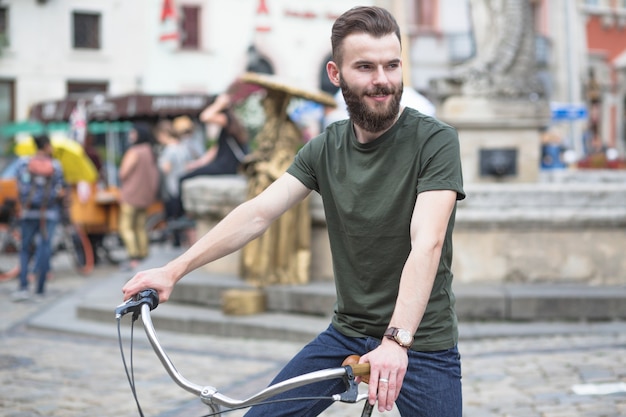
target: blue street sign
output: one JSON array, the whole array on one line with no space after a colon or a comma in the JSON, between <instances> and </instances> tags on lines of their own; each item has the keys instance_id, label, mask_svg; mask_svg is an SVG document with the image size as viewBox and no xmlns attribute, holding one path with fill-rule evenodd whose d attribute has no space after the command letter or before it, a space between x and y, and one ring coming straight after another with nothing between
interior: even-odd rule
<instances>
[{"instance_id":1,"label":"blue street sign","mask_svg":"<svg viewBox=\"0 0 626 417\"><path fill-rule=\"evenodd\" d=\"M587 108L584 104L578 103L551 103L551 108L552 120L557 121L565 121L582 120L588 118L588 112Z\"/></svg>"}]
</instances>

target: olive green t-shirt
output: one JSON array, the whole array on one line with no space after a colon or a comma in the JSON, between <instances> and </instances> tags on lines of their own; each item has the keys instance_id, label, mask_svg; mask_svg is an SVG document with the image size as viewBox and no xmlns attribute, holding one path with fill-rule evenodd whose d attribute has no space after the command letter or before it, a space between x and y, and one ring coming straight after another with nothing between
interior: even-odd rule
<instances>
[{"instance_id":1,"label":"olive green t-shirt","mask_svg":"<svg viewBox=\"0 0 626 417\"><path fill-rule=\"evenodd\" d=\"M382 338L391 318L398 292L400 276L410 250L410 222L418 193L433 190L456 190L458 200L464 199L458 136L454 128L410 108L406 108L394 126L374 141L366 144L358 143L349 120L340 121L330 125L324 132L307 143L298 153L288 171L308 188L319 192L323 201L332 254L337 300L332 323L337 330L350 337L370 337ZM414 350L426 351L443 350L455 345L458 338L453 294L451 289L452 235L455 215L453 211L447 230L434 286L423 318L415 336Z\"/></svg>"}]
</instances>

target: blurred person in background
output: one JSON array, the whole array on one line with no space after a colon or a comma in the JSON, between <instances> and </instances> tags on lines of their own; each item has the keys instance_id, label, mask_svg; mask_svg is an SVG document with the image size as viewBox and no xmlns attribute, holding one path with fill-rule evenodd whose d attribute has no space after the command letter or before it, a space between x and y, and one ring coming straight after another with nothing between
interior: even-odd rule
<instances>
[{"instance_id":1,"label":"blurred person in background","mask_svg":"<svg viewBox=\"0 0 626 417\"><path fill-rule=\"evenodd\" d=\"M12 296L13 301L24 301L30 298L28 277L29 265L34 252L37 281L35 293L36 298L43 297L45 290L45 283L50 268L51 242L56 226L61 219L62 211L62 200L65 186L62 169L60 163L52 157L52 147L49 137L45 135L41 135L34 138L36 149L35 155L31 157L23 157L20 161L16 171L21 211L20 216L20 229L22 242L19 255L20 261L19 289ZM37 249L32 250L35 244Z\"/></svg>"},{"instance_id":2,"label":"blurred person in background","mask_svg":"<svg viewBox=\"0 0 626 417\"><path fill-rule=\"evenodd\" d=\"M121 186L120 193L120 217L119 230L128 254L128 261L122 265L122 270L133 270L141 260L148 256L149 250L149 242L146 228L147 214L148 207L156 201L159 184L159 175L156 156L153 148L155 140L149 125L142 123L135 123L128 134L128 142L129 146L122 158L119 173Z\"/></svg>"},{"instance_id":3,"label":"blurred person in background","mask_svg":"<svg viewBox=\"0 0 626 417\"><path fill-rule=\"evenodd\" d=\"M198 159L204 154L206 147L205 147L203 135L197 134L194 123L191 118L186 115L173 118L172 127L173 131L182 143L187 147L192 159Z\"/></svg>"},{"instance_id":4,"label":"blurred person in background","mask_svg":"<svg viewBox=\"0 0 626 417\"><path fill-rule=\"evenodd\" d=\"M187 165L188 173L183 176L182 180L202 175L224 175L237 173L238 167L248 151L248 135L246 129L232 110L230 96L225 93L218 96L211 105L204 109L200 115L200 121L206 125L209 130L213 127L217 127L220 131L217 135L217 142L213 145L199 158Z\"/></svg>"},{"instance_id":5,"label":"blurred person in background","mask_svg":"<svg viewBox=\"0 0 626 417\"><path fill-rule=\"evenodd\" d=\"M207 125L208 131L213 127L219 128L217 142L213 145L200 157L187 164L187 173L181 176L180 184L181 196L183 188L182 184L185 180L199 176L208 175L231 175L236 174L248 151L248 134L246 129L232 110L230 95L225 93L218 96L200 115L200 121Z\"/></svg>"},{"instance_id":6,"label":"blurred person in background","mask_svg":"<svg viewBox=\"0 0 626 417\"><path fill-rule=\"evenodd\" d=\"M162 147L158 159L159 168L163 177L165 192L162 197L165 208L165 215L168 225L181 217L183 213L180 195L180 178L186 171L186 167L192 160L191 152L187 146L184 145L176 135L170 122L165 119L157 124L155 132L157 141ZM172 239L172 243L174 247L180 247L182 238L182 231L176 227L171 227Z\"/></svg>"}]
</instances>

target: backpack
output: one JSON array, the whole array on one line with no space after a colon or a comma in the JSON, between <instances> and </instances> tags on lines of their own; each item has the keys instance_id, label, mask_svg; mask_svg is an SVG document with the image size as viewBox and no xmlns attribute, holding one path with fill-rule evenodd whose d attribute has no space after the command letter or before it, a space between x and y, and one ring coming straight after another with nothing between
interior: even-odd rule
<instances>
[{"instance_id":1,"label":"backpack","mask_svg":"<svg viewBox=\"0 0 626 417\"><path fill-rule=\"evenodd\" d=\"M53 189L53 183L54 167L52 158L34 156L28 160L26 168L18 176L19 197L20 203L23 209L38 209L45 210L50 203Z\"/></svg>"}]
</instances>

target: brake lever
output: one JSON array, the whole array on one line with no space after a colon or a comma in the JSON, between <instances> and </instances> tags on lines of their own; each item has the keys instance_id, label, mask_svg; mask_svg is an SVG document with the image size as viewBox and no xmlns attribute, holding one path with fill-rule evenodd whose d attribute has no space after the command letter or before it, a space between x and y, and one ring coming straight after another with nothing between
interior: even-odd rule
<instances>
[{"instance_id":1,"label":"brake lever","mask_svg":"<svg viewBox=\"0 0 626 417\"><path fill-rule=\"evenodd\" d=\"M337 394L333 397L337 400L347 403L356 403L358 396L358 385L356 382L354 373L351 366L348 365L343 367L346 371L346 374L343 379L346 386L346 391L340 394Z\"/></svg>"},{"instance_id":2,"label":"brake lever","mask_svg":"<svg viewBox=\"0 0 626 417\"><path fill-rule=\"evenodd\" d=\"M141 311L141 306L146 303L150 308L152 310L158 306L159 300L157 291L153 289L148 289L141 291L123 303L117 306L115 310L115 316L117 320L124 315L133 312L133 320L136 320Z\"/></svg>"}]
</instances>

